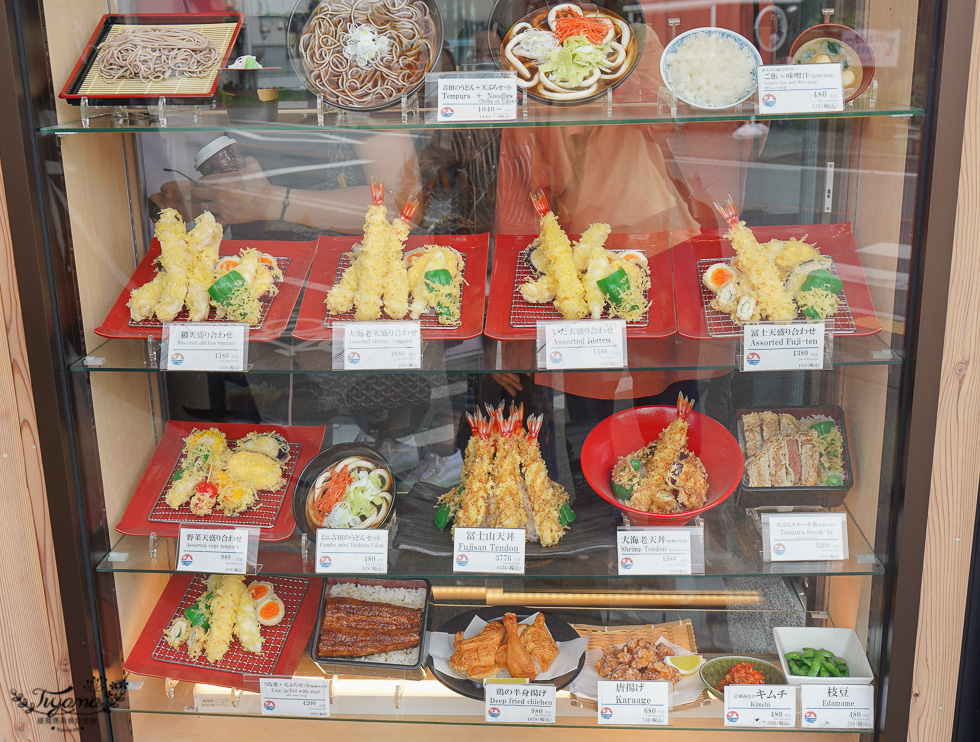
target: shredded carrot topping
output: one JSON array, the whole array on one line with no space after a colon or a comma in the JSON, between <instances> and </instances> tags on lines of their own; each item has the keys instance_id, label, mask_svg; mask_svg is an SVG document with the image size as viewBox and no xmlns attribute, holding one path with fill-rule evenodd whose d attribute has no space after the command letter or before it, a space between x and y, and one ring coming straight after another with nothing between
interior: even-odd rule
<instances>
[{"instance_id":1,"label":"shredded carrot topping","mask_svg":"<svg viewBox=\"0 0 980 742\"><path fill-rule=\"evenodd\" d=\"M352 474L345 468L340 471L332 473L322 485L314 500L313 509L321 522L331 512L333 508L343 497L347 488L352 482Z\"/></svg>"},{"instance_id":2,"label":"shredded carrot topping","mask_svg":"<svg viewBox=\"0 0 980 742\"><path fill-rule=\"evenodd\" d=\"M585 36L590 43L597 44L602 44L609 29L609 25L597 15L590 15L581 16L574 14L561 15L555 19L555 33L561 43L574 36Z\"/></svg>"}]
</instances>

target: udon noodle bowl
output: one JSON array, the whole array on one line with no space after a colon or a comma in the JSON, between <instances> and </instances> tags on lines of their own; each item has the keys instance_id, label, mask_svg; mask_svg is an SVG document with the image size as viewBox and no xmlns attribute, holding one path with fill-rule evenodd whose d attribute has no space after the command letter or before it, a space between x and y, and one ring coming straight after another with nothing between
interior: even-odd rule
<instances>
[{"instance_id":1,"label":"udon noodle bowl","mask_svg":"<svg viewBox=\"0 0 980 742\"><path fill-rule=\"evenodd\" d=\"M426 4L418 0L322 0L302 29L299 41L299 54L310 86L331 104L350 109L369 109L383 107L412 92L422 83L437 55L436 24Z\"/></svg>"},{"instance_id":2,"label":"udon noodle bowl","mask_svg":"<svg viewBox=\"0 0 980 742\"><path fill-rule=\"evenodd\" d=\"M377 528L385 519L392 505L394 487L391 474L387 467L372 459L356 455L342 458L320 474L314 482L307 495L306 513L309 524L315 528L354 529L366 529Z\"/></svg>"},{"instance_id":3,"label":"udon noodle bowl","mask_svg":"<svg viewBox=\"0 0 980 742\"><path fill-rule=\"evenodd\" d=\"M548 101L583 101L603 94L608 87L613 87L627 77L637 62L639 47L631 26L617 14L596 5L565 3L535 11L524 17L509 30L501 44L501 65L503 69L517 71L517 84L535 97Z\"/></svg>"}]
</instances>

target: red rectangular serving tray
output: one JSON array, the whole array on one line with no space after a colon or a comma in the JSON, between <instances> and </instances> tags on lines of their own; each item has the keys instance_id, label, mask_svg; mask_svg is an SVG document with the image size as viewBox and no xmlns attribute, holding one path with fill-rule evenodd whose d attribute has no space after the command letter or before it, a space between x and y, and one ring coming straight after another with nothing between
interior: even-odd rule
<instances>
[{"instance_id":1,"label":"red rectangular serving tray","mask_svg":"<svg viewBox=\"0 0 980 742\"><path fill-rule=\"evenodd\" d=\"M249 341L264 341L275 340L285 331L310 268L316 249L317 241L278 241L262 242L223 240L219 250L221 256L237 256L242 249L251 247L276 257L285 277L277 284L279 291L274 297L262 299L262 312L260 323L249 330ZM102 324L95 330L96 334L109 338L138 339L162 337L162 323L155 318L135 323L131 321L128 303L131 291L153 280L156 273L154 263L160 254L160 243L155 238ZM183 308L174 321L186 321L187 311ZM233 321L229 320L215 320L213 308L207 321Z\"/></svg>"},{"instance_id":2,"label":"red rectangular serving tray","mask_svg":"<svg viewBox=\"0 0 980 742\"><path fill-rule=\"evenodd\" d=\"M822 225L795 225L751 227L760 244L775 239L805 238L823 254L834 260L836 270L844 284L843 294L853 319L853 331L835 331L834 335L851 336L866 336L878 333L882 328L877 319L864 271L859 258L850 223ZM701 277L698 267L698 260L725 259L735 256L735 252L725 235L727 230L705 229L698 235L675 246L672 251L678 333L693 339L706 339L722 336L733 337L742 335L740 331L720 335L709 332L701 286ZM710 313L723 314L708 307ZM735 327L728 317L728 323Z\"/></svg>"},{"instance_id":3,"label":"red rectangular serving tray","mask_svg":"<svg viewBox=\"0 0 980 742\"><path fill-rule=\"evenodd\" d=\"M538 235L498 235L495 239L494 257L485 333L496 340L517 340L536 339L537 322L564 319L552 303L534 304L526 301L520 293L520 286L535 277L522 254ZM671 263L665 234L611 234L604 245L609 250L634 250L644 252L649 260L651 286L648 293L651 304L644 319L627 322L627 336L634 338L661 338L671 336L676 331L675 310L672 292ZM569 235L569 239L576 240L578 235Z\"/></svg>"},{"instance_id":4,"label":"red rectangular serving tray","mask_svg":"<svg viewBox=\"0 0 980 742\"><path fill-rule=\"evenodd\" d=\"M99 46L114 25L194 25L235 23L236 27L233 32L227 49L217 65L219 69L225 67L242 25L244 16L239 13L178 13L174 14L107 14L103 15L65 83L59 97L79 106L83 96L77 92L91 67L95 63ZM160 95L106 94L89 97L89 105L138 105L159 99ZM190 105L199 104L214 97L220 81L220 73L216 75L209 92L197 94L188 93L166 98L171 105Z\"/></svg>"},{"instance_id":5,"label":"red rectangular serving tray","mask_svg":"<svg viewBox=\"0 0 980 742\"><path fill-rule=\"evenodd\" d=\"M460 321L458 326L440 324L434 312L428 312L420 317L422 337L426 339L465 339L478 336L483 331L483 317L486 294L486 281L489 234L473 235L410 235L407 240L407 251L427 245L437 245L457 249L464 257L464 263ZM325 300L329 291L342 274L339 267L348 265L343 256L352 249L353 245L361 241L361 236L320 236L317 245L317 251L293 333L294 337L311 341L331 341L334 323L354 321L353 311L340 315L329 315L326 310ZM382 312L381 320L390 319Z\"/></svg>"},{"instance_id":6,"label":"red rectangular serving tray","mask_svg":"<svg viewBox=\"0 0 980 742\"><path fill-rule=\"evenodd\" d=\"M235 638L223 659L212 665L203 654L196 661L189 658L185 645L175 650L163 638L163 633L175 617L182 614L204 591L206 575L178 573L172 575L134 647L124 662L124 670L141 675L169 678L185 682L210 684L259 692L258 676L294 674L313 629L317 614L322 587L322 578L308 578L265 576L246 576L246 584L257 579L271 582L277 595L283 600L285 611L284 619L274 627L260 627L264 640L262 655L245 652Z\"/></svg>"},{"instance_id":7,"label":"red rectangular serving tray","mask_svg":"<svg viewBox=\"0 0 980 742\"><path fill-rule=\"evenodd\" d=\"M320 452L325 433L325 426L281 426L175 421L167 421L162 439L143 475L116 529L123 534L142 536L154 533L160 537L178 537L181 523L227 526L231 525L257 527L261 529L259 538L263 541L277 541L289 538L295 527L292 505L292 493L299 476L310 460ZM191 513L187 503L175 511L166 504L165 497L183 450L183 439L195 429L215 428L224 433L231 443L253 431L280 433L291 445L291 455L283 473L288 482L276 493L262 492L258 495L262 505L230 518L219 511L206 516L198 516Z\"/></svg>"}]
</instances>

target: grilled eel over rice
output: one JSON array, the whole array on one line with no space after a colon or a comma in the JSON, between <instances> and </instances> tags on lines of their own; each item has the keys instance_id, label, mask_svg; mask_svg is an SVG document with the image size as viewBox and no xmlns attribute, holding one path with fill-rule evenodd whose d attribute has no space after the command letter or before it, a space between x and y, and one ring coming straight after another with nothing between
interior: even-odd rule
<instances>
[{"instance_id":1,"label":"grilled eel over rice","mask_svg":"<svg viewBox=\"0 0 980 742\"><path fill-rule=\"evenodd\" d=\"M326 603L318 645L319 656L328 657L357 657L414 647L421 642L422 618L421 610L382 603L341 597L329 597Z\"/></svg>"}]
</instances>

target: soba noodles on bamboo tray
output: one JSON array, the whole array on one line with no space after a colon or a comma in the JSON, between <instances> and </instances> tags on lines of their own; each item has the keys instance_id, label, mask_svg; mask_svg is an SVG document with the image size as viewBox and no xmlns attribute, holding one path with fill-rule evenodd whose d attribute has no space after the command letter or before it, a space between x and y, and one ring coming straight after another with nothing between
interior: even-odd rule
<instances>
[{"instance_id":1,"label":"soba noodles on bamboo tray","mask_svg":"<svg viewBox=\"0 0 980 742\"><path fill-rule=\"evenodd\" d=\"M144 81L159 81L172 77L207 77L219 63L219 54L214 44L205 34L193 29L170 26L166 27L126 27L100 44L97 62L99 74L107 81L137 78Z\"/></svg>"},{"instance_id":2,"label":"soba noodles on bamboo tray","mask_svg":"<svg viewBox=\"0 0 980 742\"><path fill-rule=\"evenodd\" d=\"M436 21L425 3L418 0L321 0L303 28L299 42L299 54L310 86L332 104L349 109L370 109L383 107L412 92L419 86L438 55Z\"/></svg>"},{"instance_id":3,"label":"soba noodles on bamboo tray","mask_svg":"<svg viewBox=\"0 0 980 742\"><path fill-rule=\"evenodd\" d=\"M565 3L534 11L523 18L508 31L501 46L502 68L518 72L517 84L532 94L551 101L580 101L603 94L607 87L615 86L628 75L636 63L639 51L637 40L629 24L616 14L604 8L585 4Z\"/></svg>"}]
</instances>

